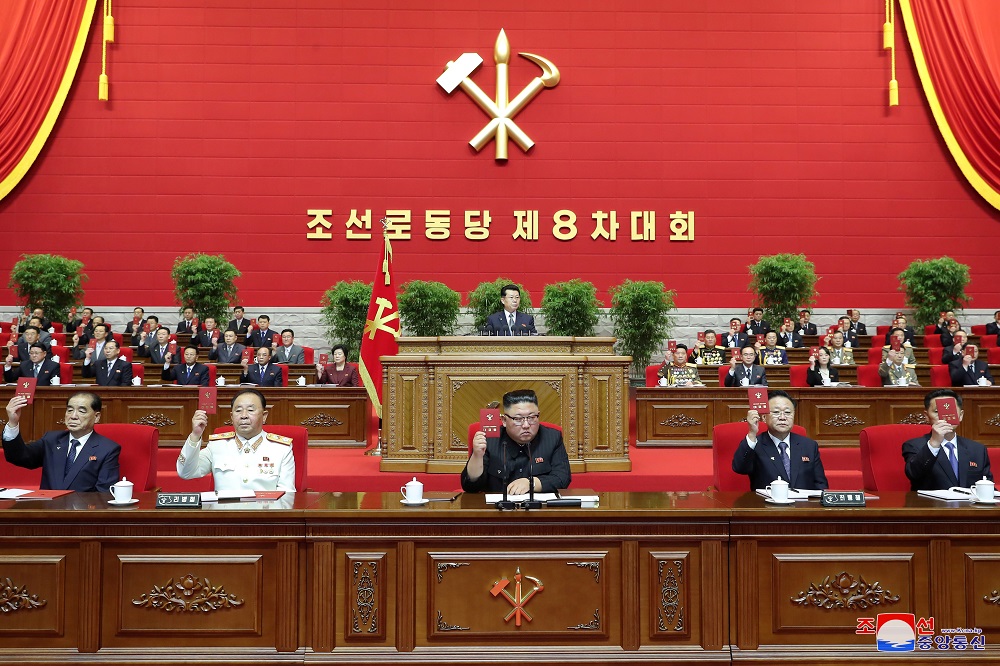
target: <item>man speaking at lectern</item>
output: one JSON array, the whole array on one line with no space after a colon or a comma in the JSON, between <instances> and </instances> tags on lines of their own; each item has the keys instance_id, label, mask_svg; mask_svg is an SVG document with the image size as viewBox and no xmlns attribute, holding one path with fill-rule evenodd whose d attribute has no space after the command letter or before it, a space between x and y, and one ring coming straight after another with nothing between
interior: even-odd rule
<instances>
[{"instance_id":1,"label":"man speaking at lectern","mask_svg":"<svg viewBox=\"0 0 1000 666\"><path fill-rule=\"evenodd\" d=\"M502 492L506 483L508 494L520 495L529 493L529 476L533 479L535 492L551 492L569 487L571 474L568 456L563 443L561 430L540 425L538 402L535 392L531 390L515 390L503 395L503 428L499 438L487 438L482 429L474 434L471 457L461 475L462 489L467 492Z\"/></svg>"},{"instance_id":2,"label":"man speaking at lectern","mask_svg":"<svg viewBox=\"0 0 1000 666\"><path fill-rule=\"evenodd\" d=\"M503 310L492 314L488 317L484 332L488 335L532 335L537 334L534 323L533 316L518 312L521 298L519 288L513 284L508 284L501 288L501 302Z\"/></svg>"}]
</instances>

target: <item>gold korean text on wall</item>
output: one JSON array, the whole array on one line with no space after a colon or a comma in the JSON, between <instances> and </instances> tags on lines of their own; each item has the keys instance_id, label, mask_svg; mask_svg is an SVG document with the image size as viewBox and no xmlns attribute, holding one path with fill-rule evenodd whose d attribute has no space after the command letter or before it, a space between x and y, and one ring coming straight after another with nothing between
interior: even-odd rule
<instances>
[{"instance_id":1,"label":"gold korean text on wall","mask_svg":"<svg viewBox=\"0 0 1000 666\"><path fill-rule=\"evenodd\" d=\"M543 57L528 53L517 54L539 66L543 75L537 76L511 100L509 95L508 76L508 65L510 57L510 46L504 31L501 29L494 47L494 60L496 64L496 97L492 101L469 76L483 63L483 58L476 53L464 53L455 61L448 62L444 73L437 78L437 83L449 94L459 87L492 119L469 143L478 153L491 139L495 139L496 151L495 160L508 160L508 138L513 139L525 152L535 144L513 119L542 89L555 87L559 83L560 74L555 65Z\"/></svg>"}]
</instances>

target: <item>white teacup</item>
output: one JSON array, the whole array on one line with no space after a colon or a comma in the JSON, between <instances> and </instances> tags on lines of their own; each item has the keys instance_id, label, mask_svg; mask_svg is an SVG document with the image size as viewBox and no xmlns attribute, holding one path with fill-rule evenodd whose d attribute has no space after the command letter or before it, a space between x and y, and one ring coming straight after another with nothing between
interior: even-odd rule
<instances>
[{"instance_id":1,"label":"white teacup","mask_svg":"<svg viewBox=\"0 0 1000 666\"><path fill-rule=\"evenodd\" d=\"M664 377L660 377L658 381L658 386L663 387L667 386L667 379Z\"/></svg>"},{"instance_id":2,"label":"white teacup","mask_svg":"<svg viewBox=\"0 0 1000 666\"><path fill-rule=\"evenodd\" d=\"M217 377L216 381L216 385L219 386L224 386L225 384L225 378L220 376L221 377Z\"/></svg>"},{"instance_id":3,"label":"white teacup","mask_svg":"<svg viewBox=\"0 0 1000 666\"><path fill-rule=\"evenodd\" d=\"M136 376L132 378L131 382L133 386L140 386L141 384L141 378Z\"/></svg>"},{"instance_id":4,"label":"white teacup","mask_svg":"<svg viewBox=\"0 0 1000 666\"><path fill-rule=\"evenodd\" d=\"M789 486L787 482L780 478L775 480L769 485L765 489L773 500L779 502L785 502L788 500Z\"/></svg>"},{"instance_id":5,"label":"white teacup","mask_svg":"<svg viewBox=\"0 0 1000 666\"><path fill-rule=\"evenodd\" d=\"M416 503L422 501L423 484L414 477L411 481L406 484L400 490L406 502L411 503Z\"/></svg>"},{"instance_id":6,"label":"white teacup","mask_svg":"<svg viewBox=\"0 0 1000 666\"><path fill-rule=\"evenodd\" d=\"M61 384L61 378L58 376L54 376L50 381L50 385L57 386Z\"/></svg>"},{"instance_id":7,"label":"white teacup","mask_svg":"<svg viewBox=\"0 0 1000 666\"><path fill-rule=\"evenodd\" d=\"M305 386L306 384L306 380L304 376L299 376L297 380L297 385L300 386Z\"/></svg>"},{"instance_id":8,"label":"white teacup","mask_svg":"<svg viewBox=\"0 0 1000 666\"><path fill-rule=\"evenodd\" d=\"M979 479L970 489L972 493L978 501L992 501L994 498L995 483L987 479Z\"/></svg>"},{"instance_id":9,"label":"white teacup","mask_svg":"<svg viewBox=\"0 0 1000 666\"><path fill-rule=\"evenodd\" d=\"M116 502L121 503L129 502L132 498L133 488L133 483L128 481L124 476L120 481L110 486L110 490Z\"/></svg>"}]
</instances>

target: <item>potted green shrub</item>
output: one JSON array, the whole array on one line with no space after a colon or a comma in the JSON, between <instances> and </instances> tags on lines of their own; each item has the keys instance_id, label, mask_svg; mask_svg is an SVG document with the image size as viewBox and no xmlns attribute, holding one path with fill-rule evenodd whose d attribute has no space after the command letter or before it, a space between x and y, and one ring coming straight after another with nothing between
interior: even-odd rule
<instances>
[{"instance_id":1,"label":"potted green shrub","mask_svg":"<svg viewBox=\"0 0 1000 666\"><path fill-rule=\"evenodd\" d=\"M611 300L610 316L613 322L614 335L618 338L616 345L619 354L632 356L633 376L644 376L645 369L653 355L660 348L672 325L670 314L674 307L675 292L666 290L663 282L647 282L626 280L622 284L610 288Z\"/></svg>"},{"instance_id":2,"label":"potted green shrub","mask_svg":"<svg viewBox=\"0 0 1000 666\"><path fill-rule=\"evenodd\" d=\"M599 303L596 297L596 287L590 282L574 279L567 282L553 284L545 286L542 304L548 334L560 336L593 336L599 319Z\"/></svg>"},{"instance_id":3,"label":"potted green shrub","mask_svg":"<svg viewBox=\"0 0 1000 666\"><path fill-rule=\"evenodd\" d=\"M326 332L326 337L331 346L339 342L346 345L349 349L348 360L358 363L362 336L373 289L372 284L359 281L340 281L325 292L321 302L321 313Z\"/></svg>"},{"instance_id":4,"label":"potted green shrub","mask_svg":"<svg viewBox=\"0 0 1000 666\"><path fill-rule=\"evenodd\" d=\"M15 263L11 271L8 285L15 293L19 302L31 309L42 308L51 321L66 321L71 307L82 303L84 295L82 284L88 277L82 272L84 263L58 255L42 254L24 254L20 260Z\"/></svg>"},{"instance_id":5,"label":"potted green shrub","mask_svg":"<svg viewBox=\"0 0 1000 666\"><path fill-rule=\"evenodd\" d=\"M441 282L413 280L402 285L398 297L398 307L402 323L408 333L415 336L442 336L453 335L456 329L461 303L460 294Z\"/></svg>"},{"instance_id":6,"label":"potted green shrub","mask_svg":"<svg viewBox=\"0 0 1000 666\"><path fill-rule=\"evenodd\" d=\"M513 284L518 287L521 296L519 312L526 314L533 314L531 299L530 295L522 285L508 278L500 277L491 282L481 282L469 295L468 309L473 319L473 326L476 331L483 329L489 316L503 308L500 302L501 296L500 292L502 287L508 284Z\"/></svg>"},{"instance_id":7,"label":"potted green shrub","mask_svg":"<svg viewBox=\"0 0 1000 666\"><path fill-rule=\"evenodd\" d=\"M964 291L970 282L970 268L946 256L937 259L915 260L898 276L900 283L899 289L904 292L906 305L913 309L915 322L919 327L936 323L940 312L950 310L959 310L972 300Z\"/></svg>"},{"instance_id":8,"label":"potted green shrub","mask_svg":"<svg viewBox=\"0 0 1000 666\"><path fill-rule=\"evenodd\" d=\"M228 319L229 307L237 302L238 291L234 280L242 275L240 271L222 255L211 255L194 253L176 259L172 267L171 276L175 286L174 294L181 311L186 307L192 307L202 320L208 317L213 317L219 322L224 322Z\"/></svg>"},{"instance_id":9,"label":"potted green shrub","mask_svg":"<svg viewBox=\"0 0 1000 666\"><path fill-rule=\"evenodd\" d=\"M797 313L802 307L811 308L816 296L815 290L817 279L814 264L801 254L789 254L788 253L760 257L758 262L748 267L751 278L748 290L755 294L755 304L764 310L764 318L772 322L781 322L785 317L797 322Z\"/></svg>"}]
</instances>

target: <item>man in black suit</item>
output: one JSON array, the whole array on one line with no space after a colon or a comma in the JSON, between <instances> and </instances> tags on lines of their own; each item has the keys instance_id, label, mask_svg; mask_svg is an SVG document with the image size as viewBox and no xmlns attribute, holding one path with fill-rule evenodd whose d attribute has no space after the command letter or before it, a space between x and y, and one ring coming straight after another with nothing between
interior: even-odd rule
<instances>
[{"instance_id":1,"label":"man in black suit","mask_svg":"<svg viewBox=\"0 0 1000 666\"><path fill-rule=\"evenodd\" d=\"M856 309L851 309L850 315L851 329L857 336L862 336L867 335L866 325L860 321L861 314L860 310L855 308Z\"/></svg>"},{"instance_id":2,"label":"man in black suit","mask_svg":"<svg viewBox=\"0 0 1000 666\"><path fill-rule=\"evenodd\" d=\"M996 335L1000 336L1000 310L996 310L994 314L994 321L990 322L986 324L986 335Z\"/></svg>"},{"instance_id":3,"label":"man in black suit","mask_svg":"<svg viewBox=\"0 0 1000 666\"><path fill-rule=\"evenodd\" d=\"M179 385L209 386L209 370L207 366L198 362L198 347L189 344L184 351L184 363L175 365L171 367L165 366L161 373L162 380L166 382L174 382Z\"/></svg>"},{"instance_id":4,"label":"man in black suit","mask_svg":"<svg viewBox=\"0 0 1000 666\"><path fill-rule=\"evenodd\" d=\"M27 403L26 397L15 395L7 404L8 422L3 430L2 445L7 462L32 470L42 466L41 489L72 490L80 492L109 491L110 486L119 480L119 456L121 447L113 441L94 432L94 426L100 419L102 405L100 396L89 392L78 392L68 398L64 422L69 430L46 432L40 440L25 444L19 429L21 410Z\"/></svg>"},{"instance_id":5,"label":"man in black suit","mask_svg":"<svg viewBox=\"0 0 1000 666\"><path fill-rule=\"evenodd\" d=\"M246 346L256 348L267 347L273 351L278 345L274 340L274 335L277 333L269 328L270 318L266 315L260 315L257 320L257 328L250 331L246 338Z\"/></svg>"},{"instance_id":6,"label":"man in black suit","mask_svg":"<svg viewBox=\"0 0 1000 666\"><path fill-rule=\"evenodd\" d=\"M5 360L4 373L4 380L9 383L15 381L20 377L37 377L37 386L47 386L52 384L52 379L60 379L60 364L49 359L45 347L39 343L34 343L29 348L26 356L20 356L20 367L16 371L11 367L12 356L8 355Z\"/></svg>"},{"instance_id":7,"label":"man in black suit","mask_svg":"<svg viewBox=\"0 0 1000 666\"><path fill-rule=\"evenodd\" d=\"M520 291L516 285L508 284L501 288L501 302L503 309L490 315L484 328L484 333L488 335L522 335L537 334L535 327L533 316L518 312L521 298Z\"/></svg>"},{"instance_id":8,"label":"man in black suit","mask_svg":"<svg viewBox=\"0 0 1000 666\"><path fill-rule=\"evenodd\" d=\"M94 325L92 330L89 334L85 332L83 336L78 336L74 334L72 354L73 358L80 359L84 358L89 347L90 340L95 340L94 358L99 359L104 356L104 347L107 341L115 339L109 334L107 325L102 322Z\"/></svg>"},{"instance_id":9,"label":"man in black suit","mask_svg":"<svg viewBox=\"0 0 1000 666\"><path fill-rule=\"evenodd\" d=\"M82 375L86 378L96 378L96 384L102 386L131 386L133 376L132 365L126 359L120 356L120 350L117 341L112 338L103 345L103 359L95 361L96 356L94 350L88 348L82 369Z\"/></svg>"},{"instance_id":10,"label":"man in black suit","mask_svg":"<svg viewBox=\"0 0 1000 666\"><path fill-rule=\"evenodd\" d=\"M843 316L838 319L838 324L839 330L844 334L844 346L850 348L854 348L858 347L858 334L852 329L850 317Z\"/></svg>"},{"instance_id":11,"label":"man in black suit","mask_svg":"<svg viewBox=\"0 0 1000 666\"><path fill-rule=\"evenodd\" d=\"M942 334L946 332L950 326L952 321L957 322L954 311L948 310L939 314L939 317L935 325L934 334Z\"/></svg>"},{"instance_id":12,"label":"man in black suit","mask_svg":"<svg viewBox=\"0 0 1000 666\"><path fill-rule=\"evenodd\" d=\"M746 334L741 331L742 327L742 321L738 318L732 318L730 321L730 327L729 332L722 337L722 346L729 348L733 348L740 349L748 344L748 338Z\"/></svg>"},{"instance_id":13,"label":"man in black suit","mask_svg":"<svg viewBox=\"0 0 1000 666\"><path fill-rule=\"evenodd\" d=\"M885 336L885 343L886 345L890 344L890 338L895 329L898 328L902 330L904 334L904 341L908 342L912 345L915 345L914 338L914 329L910 326L907 325L907 321L905 316L901 315L896 318L894 325Z\"/></svg>"},{"instance_id":14,"label":"man in black suit","mask_svg":"<svg viewBox=\"0 0 1000 666\"><path fill-rule=\"evenodd\" d=\"M84 307L81 312L82 317L66 322L65 327L66 334L73 334L79 326L83 326L83 318L87 318L87 324L85 328L90 328L90 322L94 316L94 312L92 308L88 307Z\"/></svg>"},{"instance_id":15,"label":"man in black suit","mask_svg":"<svg viewBox=\"0 0 1000 666\"><path fill-rule=\"evenodd\" d=\"M178 333L189 333L193 335L197 333L200 327L195 325L194 320L194 309L190 306L184 308L182 312L182 320L178 323L176 331Z\"/></svg>"},{"instance_id":16,"label":"man in black suit","mask_svg":"<svg viewBox=\"0 0 1000 666\"><path fill-rule=\"evenodd\" d=\"M22 361L28 358L30 347L35 344L40 344L49 352L49 345L42 341L40 337L40 333L37 327L33 326L28 326L17 343L18 353L18 359Z\"/></svg>"},{"instance_id":17,"label":"man in black suit","mask_svg":"<svg viewBox=\"0 0 1000 666\"><path fill-rule=\"evenodd\" d=\"M926 435L908 440L902 444L902 454L905 461L905 472L911 483L911 490L943 490L954 486L969 488L982 478L993 480L990 468L990 460L985 446L978 442L957 436L954 426L938 418L938 400L951 398L956 402L959 423L963 420L963 398L951 389L938 389L926 394L924 401L926 413L932 430Z\"/></svg>"},{"instance_id":18,"label":"man in black suit","mask_svg":"<svg viewBox=\"0 0 1000 666\"><path fill-rule=\"evenodd\" d=\"M808 309L802 309L799 314L799 324L798 331L799 335L817 335L817 328L815 324L810 322L811 316L811 311Z\"/></svg>"},{"instance_id":19,"label":"man in black suit","mask_svg":"<svg viewBox=\"0 0 1000 666\"><path fill-rule=\"evenodd\" d=\"M787 482L791 488L806 490L826 490L828 486L817 442L811 439L791 432L794 422L796 403L785 391L775 390L770 393L766 418L767 432L761 432L759 427L761 416L756 410L749 410L747 416L748 434L740 443L733 457L732 468L735 473L749 475L752 489L762 489L779 477Z\"/></svg>"},{"instance_id":20,"label":"man in black suit","mask_svg":"<svg viewBox=\"0 0 1000 666\"><path fill-rule=\"evenodd\" d=\"M978 360L979 348L972 345L973 354L967 354L964 349L962 356L950 362L949 367L953 386L992 386L994 382L987 363Z\"/></svg>"},{"instance_id":21,"label":"man in black suit","mask_svg":"<svg viewBox=\"0 0 1000 666\"><path fill-rule=\"evenodd\" d=\"M751 315L746 324L744 330L748 337L755 336L759 334L764 335L771 330L770 323L763 319L763 311L761 307L757 307L752 310Z\"/></svg>"},{"instance_id":22,"label":"man in black suit","mask_svg":"<svg viewBox=\"0 0 1000 666\"><path fill-rule=\"evenodd\" d=\"M243 363L244 369L240 379L240 383L252 383L262 387L279 387L283 385L283 375L280 366L270 362L271 356L270 347L261 346L257 351L255 364Z\"/></svg>"},{"instance_id":23,"label":"man in black suit","mask_svg":"<svg viewBox=\"0 0 1000 666\"><path fill-rule=\"evenodd\" d=\"M781 347L788 348L799 348L803 347L803 342L801 336L795 329L790 318L787 323L783 323L777 335L777 339L776 344Z\"/></svg>"},{"instance_id":24,"label":"man in black suit","mask_svg":"<svg viewBox=\"0 0 1000 666\"><path fill-rule=\"evenodd\" d=\"M224 343L220 344L216 341L213 345L212 351L209 354L209 360L214 360L220 363L234 364L241 362L243 352L246 348L245 346L236 342L237 338L237 332L229 328L223 335L224 339Z\"/></svg>"},{"instance_id":25,"label":"man in black suit","mask_svg":"<svg viewBox=\"0 0 1000 666\"><path fill-rule=\"evenodd\" d=\"M957 330L952 336L952 345L943 347L941 364L949 365L954 361L960 361L964 355L964 349L968 339L967 334L962 330Z\"/></svg>"},{"instance_id":26,"label":"man in black suit","mask_svg":"<svg viewBox=\"0 0 1000 666\"><path fill-rule=\"evenodd\" d=\"M241 306L236 306L234 309L234 319L229 322L227 330L233 330L239 335L247 335L250 325L250 320L245 317L245 309Z\"/></svg>"},{"instance_id":27,"label":"man in black suit","mask_svg":"<svg viewBox=\"0 0 1000 666\"><path fill-rule=\"evenodd\" d=\"M141 307L135 307L133 310L133 320L126 325L125 331L131 335L132 346L138 346L138 342L145 325L149 321L144 316L144 309ZM156 330L151 323L150 330ZM158 326L158 318L156 322Z\"/></svg>"},{"instance_id":28,"label":"man in black suit","mask_svg":"<svg viewBox=\"0 0 1000 666\"><path fill-rule=\"evenodd\" d=\"M169 352L169 342L170 333L168 328L161 327L156 330L156 337L152 344L143 344L138 347L138 355L141 357L150 358L153 364L175 363L176 361Z\"/></svg>"},{"instance_id":29,"label":"man in black suit","mask_svg":"<svg viewBox=\"0 0 1000 666\"><path fill-rule=\"evenodd\" d=\"M199 326L199 330L196 334L192 335L191 342L200 348L213 348L213 340L218 341L220 340L221 331L217 331L217 323L215 318L208 316L204 320Z\"/></svg>"},{"instance_id":30,"label":"man in black suit","mask_svg":"<svg viewBox=\"0 0 1000 666\"><path fill-rule=\"evenodd\" d=\"M740 353L742 361L739 365L734 357L730 360L731 367L726 376L724 382L726 387L760 385L767 386L766 372L763 367L755 364L757 357L757 352L754 346L748 344L743 347Z\"/></svg>"}]
</instances>

